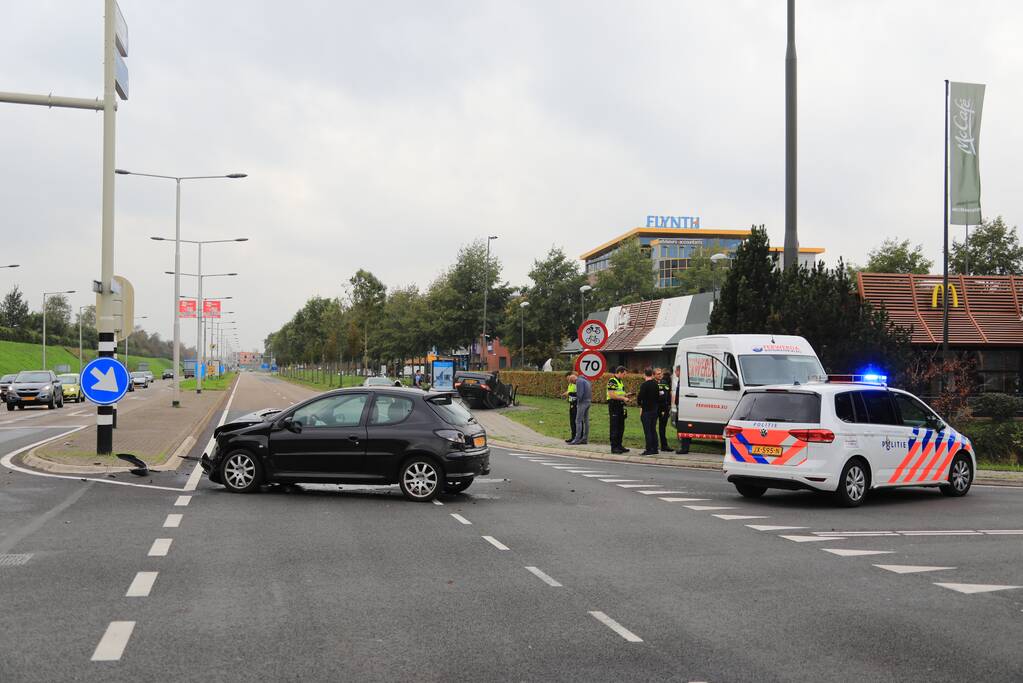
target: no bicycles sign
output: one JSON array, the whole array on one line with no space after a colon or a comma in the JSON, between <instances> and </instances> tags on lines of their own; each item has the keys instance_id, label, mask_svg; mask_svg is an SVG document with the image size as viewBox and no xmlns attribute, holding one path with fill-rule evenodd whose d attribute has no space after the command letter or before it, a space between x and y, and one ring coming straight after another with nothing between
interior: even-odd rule
<instances>
[{"instance_id":1,"label":"no bicycles sign","mask_svg":"<svg viewBox=\"0 0 1023 683\"><path fill-rule=\"evenodd\" d=\"M580 344L584 349L598 350L604 346L608 339L609 335L608 329L602 321L595 319L590 319L583 322L578 329L577 337Z\"/></svg>"}]
</instances>

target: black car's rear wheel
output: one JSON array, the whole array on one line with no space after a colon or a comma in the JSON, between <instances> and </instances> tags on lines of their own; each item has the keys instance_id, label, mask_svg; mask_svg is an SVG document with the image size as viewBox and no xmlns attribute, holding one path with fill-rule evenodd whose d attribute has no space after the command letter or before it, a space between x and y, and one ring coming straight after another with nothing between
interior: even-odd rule
<instances>
[{"instance_id":1,"label":"black car's rear wheel","mask_svg":"<svg viewBox=\"0 0 1023 683\"><path fill-rule=\"evenodd\" d=\"M7 403L7 410L10 411L14 411L15 409L15 404L11 403Z\"/></svg>"},{"instance_id":2,"label":"black car's rear wheel","mask_svg":"<svg viewBox=\"0 0 1023 683\"><path fill-rule=\"evenodd\" d=\"M440 491L443 484L443 475L439 468L432 459L424 457L414 457L404 463L399 473L399 486L407 499L418 502L426 502L435 498Z\"/></svg>"},{"instance_id":3,"label":"black car's rear wheel","mask_svg":"<svg viewBox=\"0 0 1023 683\"><path fill-rule=\"evenodd\" d=\"M460 493L468 488L474 482L474 476L460 479L447 481L444 486L444 493L455 494Z\"/></svg>"},{"instance_id":4,"label":"black car's rear wheel","mask_svg":"<svg viewBox=\"0 0 1023 683\"><path fill-rule=\"evenodd\" d=\"M247 493L257 490L263 478L261 463L247 451L239 450L229 453L225 458L221 470L221 477L226 488L230 491L238 493Z\"/></svg>"}]
</instances>

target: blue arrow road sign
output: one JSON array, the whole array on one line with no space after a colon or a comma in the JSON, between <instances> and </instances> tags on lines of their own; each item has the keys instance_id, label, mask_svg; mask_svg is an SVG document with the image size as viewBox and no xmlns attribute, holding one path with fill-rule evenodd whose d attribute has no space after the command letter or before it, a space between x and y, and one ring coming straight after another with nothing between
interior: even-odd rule
<instances>
[{"instance_id":1,"label":"blue arrow road sign","mask_svg":"<svg viewBox=\"0 0 1023 683\"><path fill-rule=\"evenodd\" d=\"M130 376L127 370L119 361L109 357L98 357L84 367L81 376L81 389L86 398L97 405L110 405L119 401L127 391L130 380Z\"/></svg>"}]
</instances>

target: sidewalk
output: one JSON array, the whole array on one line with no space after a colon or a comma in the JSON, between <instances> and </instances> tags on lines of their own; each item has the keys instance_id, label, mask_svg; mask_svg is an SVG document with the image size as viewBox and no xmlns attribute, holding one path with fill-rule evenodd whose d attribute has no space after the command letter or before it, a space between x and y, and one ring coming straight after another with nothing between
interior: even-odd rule
<instances>
[{"instance_id":1,"label":"sidewalk","mask_svg":"<svg viewBox=\"0 0 1023 683\"><path fill-rule=\"evenodd\" d=\"M123 403L119 406L118 425L114 432L114 453L130 453L142 459L149 465L163 469L176 469L182 462L181 457L191 449L201 431L230 394L230 388L226 391L205 391L201 394L182 394L181 406L175 409L162 395L138 404ZM86 428L38 447L25 455L25 464L34 468L52 472L77 474L126 471L131 467L114 455L96 456L96 425L92 424Z\"/></svg>"},{"instance_id":2,"label":"sidewalk","mask_svg":"<svg viewBox=\"0 0 1023 683\"><path fill-rule=\"evenodd\" d=\"M597 444L574 446L566 444L561 440L543 435L493 410L472 411L474 415L487 432L489 442L493 445L506 448L525 448L534 452L615 461L665 465L704 469L721 470L723 455L696 453L681 455L664 453L659 456L621 455L610 454L610 446ZM975 478L975 484L992 485L1023 486L1023 472L978 469Z\"/></svg>"}]
</instances>

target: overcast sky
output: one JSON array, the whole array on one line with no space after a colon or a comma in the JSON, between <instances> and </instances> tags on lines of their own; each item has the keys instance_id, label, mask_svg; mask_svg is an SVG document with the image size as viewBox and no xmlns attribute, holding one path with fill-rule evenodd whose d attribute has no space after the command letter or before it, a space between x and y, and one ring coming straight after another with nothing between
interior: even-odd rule
<instances>
[{"instance_id":1,"label":"overcast sky","mask_svg":"<svg viewBox=\"0 0 1023 683\"><path fill-rule=\"evenodd\" d=\"M336 296L355 269L368 267L389 285L427 284L453 259L459 246L489 233L511 283L523 283L533 260L555 245L574 257L655 215L700 215L704 227L737 228L764 223L779 246L784 232L784 1L649 2L409 2L120 0L130 31L130 100L119 105L116 165L132 170L178 175L248 172L245 180L198 181L183 186L182 235L186 239L251 238L249 243L211 246L204 250L205 272L238 271L239 277L207 280L207 295L231 296L243 348L255 349L311 295ZM864 261L868 250L889 235L924 243L928 257L941 259L943 78L988 84L980 144L984 215L1003 214L1012 225L1023 221L1023 194L1019 190L1023 103L1023 5L1017 2L936 3L817 1L796 3L799 74L799 224L801 245L825 247L828 260ZM0 270L0 291L18 282L38 309L44 289L78 289L73 305L93 302L88 283L99 277L101 114L0 103L0 263L21 262L19 270ZM0 90L92 97L102 95L102 0L37 0L4 3L0 13ZM143 327L171 336L173 247L147 237L174 234L174 183L118 176L115 271L133 282ZM185 245L182 270L195 272L196 249ZM182 335L193 341L194 324L185 322ZM194 294L194 280L184 280L183 293Z\"/></svg>"}]
</instances>

